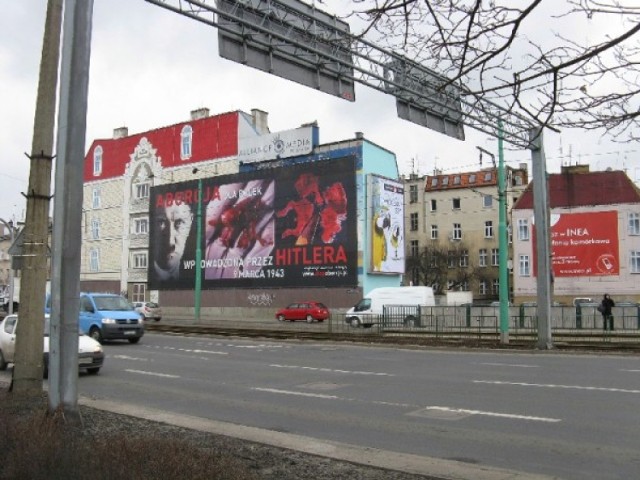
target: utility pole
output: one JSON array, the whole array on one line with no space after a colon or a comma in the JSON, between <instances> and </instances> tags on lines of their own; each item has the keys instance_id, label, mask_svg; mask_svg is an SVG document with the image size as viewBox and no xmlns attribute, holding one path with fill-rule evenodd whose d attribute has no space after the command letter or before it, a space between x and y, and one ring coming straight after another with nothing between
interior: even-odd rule
<instances>
[{"instance_id":1,"label":"utility pole","mask_svg":"<svg viewBox=\"0 0 640 480\"><path fill-rule=\"evenodd\" d=\"M10 390L17 394L28 396L36 396L42 393L43 359L44 310L48 269L47 262L50 196L56 101L62 9L62 0L49 0L47 7L34 124L32 147L30 158L30 172L28 190L25 195L27 201L26 216L24 231L23 264L20 295L20 335L16 336L15 361Z\"/></svg>"},{"instance_id":2,"label":"utility pole","mask_svg":"<svg viewBox=\"0 0 640 480\"><path fill-rule=\"evenodd\" d=\"M49 384L49 408L52 412L62 406L65 413L73 420L80 419L77 407L78 351L78 329L79 305L82 234L81 226L82 220L83 180L86 131L86 122L89 76L93 0L65 0L64 27L60 81L60 101L57 142L58 154L56 165L56 195L54 205L54 218L52 268L50 361Z\"/></svg>"}]
</instances>

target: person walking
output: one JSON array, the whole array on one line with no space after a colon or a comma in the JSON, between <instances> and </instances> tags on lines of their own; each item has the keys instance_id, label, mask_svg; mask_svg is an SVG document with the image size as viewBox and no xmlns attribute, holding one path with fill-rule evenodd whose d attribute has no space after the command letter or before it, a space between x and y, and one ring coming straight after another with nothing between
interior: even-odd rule
<instances>
[{"instance_id":1,"label":"person walking","mask_svg":"<svg viewBox=\"0 0 640 480\"><path fill-rule=\"evenodd\" d=\"M600 307L597 309L601 312L603 319L603 330L605 331L608 329L612 331L614 330L614 319L612 315L612 309L615 305L615 303L608 294L604 294Z\"/></svg>"}]
</instances>

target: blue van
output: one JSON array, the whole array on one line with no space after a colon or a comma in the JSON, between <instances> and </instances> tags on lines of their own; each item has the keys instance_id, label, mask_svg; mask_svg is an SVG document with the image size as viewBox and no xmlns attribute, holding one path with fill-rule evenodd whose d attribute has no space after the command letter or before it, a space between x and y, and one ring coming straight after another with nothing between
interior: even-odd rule
<instances>
[{"instance_id":1,"label":"blue van","mask_svg":"<svg viewBox=\"0 0 640 480\"><path fill-rule=\"evenodd\" d=\"M79 308L79 326L81 331L101 343L105 340L125 339L132 343L138 343L144 333L144 322L139 313L135 311L131 303L121 295L109 293L81 293ZM45 311L50 311L50 295L47 298Z\"/></svg>"}]
</instances>

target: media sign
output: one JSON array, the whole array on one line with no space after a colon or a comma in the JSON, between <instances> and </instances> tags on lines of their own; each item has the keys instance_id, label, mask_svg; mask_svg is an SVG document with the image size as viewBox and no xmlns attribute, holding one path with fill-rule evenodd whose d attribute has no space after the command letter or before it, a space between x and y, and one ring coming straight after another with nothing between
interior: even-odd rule
<instances>
[{"instance_id":1,"label":"media sign","mask_svg":"<svg viewBox=\"0 0 640 480\"><path fill-rule=\"evenodd\" d=\"M211 178L202 180L202 203L201 208L202 236L199 240L202 254L202 285L203 289L238 287L290 287L351 286L357 284L357 244L355 166L353 157ZM195 284L198 210L198 180L154 187L151 191L150 212L150 262L148 280L151 289L193 289Z\"/></svg>"}]
</instances>

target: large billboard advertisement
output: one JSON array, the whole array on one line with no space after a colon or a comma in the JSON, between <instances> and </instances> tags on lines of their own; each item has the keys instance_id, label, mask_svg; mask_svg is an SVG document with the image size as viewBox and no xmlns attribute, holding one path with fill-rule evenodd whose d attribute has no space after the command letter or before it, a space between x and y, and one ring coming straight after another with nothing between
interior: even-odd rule
<instances>
[{"instance_id":1,"label":"large billboard advertisement","mask_svg":"<svg viewBox=\"0 0 640 480\"><path fill-rule=\"evenodd\" d=\"M393 274L403 274L405 269L404 234L404 190L401 182L374 175L368 175L368 196L371 215L370 273Z\"/></svg>"},{"instance_id":2,"label":"large billboard advertisement","mask_svg":"<svg viewBox=\"0 0 640 480\"><path fill-rule=\"evenodd\" d=\"M618 228L618 216L616 211L602 211L590 213L574 213L552 214L550 218L552 261L552 269L554 277L581 277L619 275L619 251ZM537 266L536 252L534 247L534 272ZM533 240L535 243L535 228Z\"/></svg>"},{"instance_id":3,"label":"large billboard advertisement","mask_svg":"<svg viewBox=\"0 0 640 480\"><path fill-rule=\"evenodd\" d=\"M351 286L357 284L357 244L355 171L353 157L309 163L295 166L202 179L202 203L198 217L198 180L152 187L150 204L150 261L148 280L151 289L193 289L195 283L198 218L201 218L201 252L202 288Z\"/></svg>"}]
</instances>

